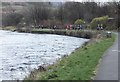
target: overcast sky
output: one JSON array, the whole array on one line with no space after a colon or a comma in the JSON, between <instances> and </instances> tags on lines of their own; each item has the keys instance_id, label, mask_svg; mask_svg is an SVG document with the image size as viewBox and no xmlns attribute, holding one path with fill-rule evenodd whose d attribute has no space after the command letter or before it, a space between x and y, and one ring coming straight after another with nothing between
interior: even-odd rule
<instances>
[{"instance_id":1,"label":"overcast sky","mask_svg":"<svg viewBox=\"0 0 120 82\"><path fill-rule=\"evenodd\" d=\"M96 2L112 2L116 1L116 2L120 1L120 0L0 0L3 2L12 2L10 1L15 2L39 2L43 1L47 2L51 1L49 2L61 2L70 1L83 2L87 2L85 1L89 2L87 1L91 2L95 1Z\"/></svg>"}]
</instances>

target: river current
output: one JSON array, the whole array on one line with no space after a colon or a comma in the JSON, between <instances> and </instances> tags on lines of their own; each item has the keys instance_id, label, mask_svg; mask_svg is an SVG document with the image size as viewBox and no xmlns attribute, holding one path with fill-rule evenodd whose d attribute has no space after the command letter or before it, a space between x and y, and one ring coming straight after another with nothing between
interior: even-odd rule
<instances>
[{"instance_id":1,"label":"river current","mask_svg":"<svg viewBox=\"0 0 120 82\"><path fill-rule=\"evenodd\" d=\"M72 52L77 48L81 46L84 42L88 41L88 39L76 38L77 37L64 36L60 35L46 34L38 34L22 33L6 31L0 30L0 80L22 80L35 68L39 68L37 67L44 64L45 65L53 64L57 60L63 56L65 55L69 55Z\"/></svg>"}]
</instances>

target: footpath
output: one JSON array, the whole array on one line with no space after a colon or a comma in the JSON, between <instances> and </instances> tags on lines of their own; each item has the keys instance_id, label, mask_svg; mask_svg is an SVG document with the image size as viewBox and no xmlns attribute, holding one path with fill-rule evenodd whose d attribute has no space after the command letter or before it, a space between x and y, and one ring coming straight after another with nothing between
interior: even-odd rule
<instances>
[{"instance_id":1,"label":"footpath","mask_svg":"<svg viewBox=\"0 0 120 82\"><path fill-rule=\"evenodd\" d=\"M117 34L116 32L117 37L116 40L112 46L106 51L102 57L102 58L98 67L96 75L94 79L95 80L118 80L118 77L120 79L118 76L118 55L120 51L119 52L118 45L119 47L118 43L118 39L120 39L120 35L119 37L120 34Z\"/></svg>"}]
</instances>

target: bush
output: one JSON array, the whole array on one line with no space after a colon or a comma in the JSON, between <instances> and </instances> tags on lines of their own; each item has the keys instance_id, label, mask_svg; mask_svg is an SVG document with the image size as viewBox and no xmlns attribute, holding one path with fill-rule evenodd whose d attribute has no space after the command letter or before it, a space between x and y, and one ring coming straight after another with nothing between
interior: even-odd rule
<instances>
[{"instance_id":1,"label":"bush","mask_svg":"<svg viewBox=\"0 0 120 82\"><path fill-rule=\"evenodd\" d=\"M80 25L84 24L85 21L81 20L83 19L77 19L74 24L76 25Z\"/></svg>"},{"instance_id":2,"label":"bush","mask_svg":"<svg viewBox=\"0 0 120 82\"><path fill-rule=\"evenodd\" d=\"M2 15L2 25L5 26L15 26L20 22L22 17L23 17L21 14L17 13L9 13L5 15Z\"/></svg>"},{"instance_id":3,"label":"bush","mask_svg":"<svg viewBox=\"0 0 120 82\"><path fill-rule=\"evenodd\" d=\"M104 29L107 25L108 20L108 16L104 16L102 17L98 17L93 19L90 24L90 28L94 29L99 25L97 24L102 24Z\"/></svg>"}]
</instances>

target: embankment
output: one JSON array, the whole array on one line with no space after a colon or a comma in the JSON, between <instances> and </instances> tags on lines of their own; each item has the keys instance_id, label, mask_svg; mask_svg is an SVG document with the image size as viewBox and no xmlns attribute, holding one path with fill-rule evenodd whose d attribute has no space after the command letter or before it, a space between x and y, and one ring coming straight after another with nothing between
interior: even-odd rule
<instances>
[{"instance_id":1,"label":"embankment","mask_svg":"<svg viewBox=\"0 0 120 82\"><path fill-rule=\"evenodd\" d=\"M16 29L18 28L11 26L7 26L9 27L4 27L3 31L4 30L7 30L20 32L29 33L43 34L52 34L63 35L76 37L89 39L94 38L96 38L98 34L106 35L105 34L105 32L103 31L99 31L85 30L72 30L58 29L41 29L33 28L35 29L28 28L24 28Z\"/></svg>"},{"instance_id":2,"label":"embankment","mask_svg":"<svg viewBox=\"0 0 120 82\"><path fill-rule=\"evenodd\" d=\"M111 38L107 38L99 35L98 34L96 38L92 38L89 42L86 43L81 47L72 52L69 56L66 56L59 60L54 64L46 67L42 66L40 66L40 68L35 70L32 72L31 73L29 77L28 75L28 77L24 79L27 80L90 80L94 78L92 78L95 74L95 70L97 65L99 61L99 60L105 51L112 45L115 40L115 35L113 34Z\"/></svg>"},{"instance_id":3,"label":"embankment","mask_svg":"<svg viewBox=\"0 0 120 82\"><path fill-rule=\"evenodd\" d=\"M87 38L91 40L87 43L86 43L81 47L72 52L69 56L66 56L59 60L54 64L46 67L42 66L39 67L39 69L36 69L32 71L30 75L24 80L88 80L93 79L90 77L93 77L95 73L95 70L99 60L104 52L112 45L115 40L115 35L111 35L113 36L111 38L107 38L105 37L105 33L104 31L100 31L76 30L60 30L42 29L32 29L34 30L30 31L31 33L44 34L53 34L64 35L78 37L83 38ZM25 31L18 31L21 32L27 32Z\"/></svg>"}]
</instances>

